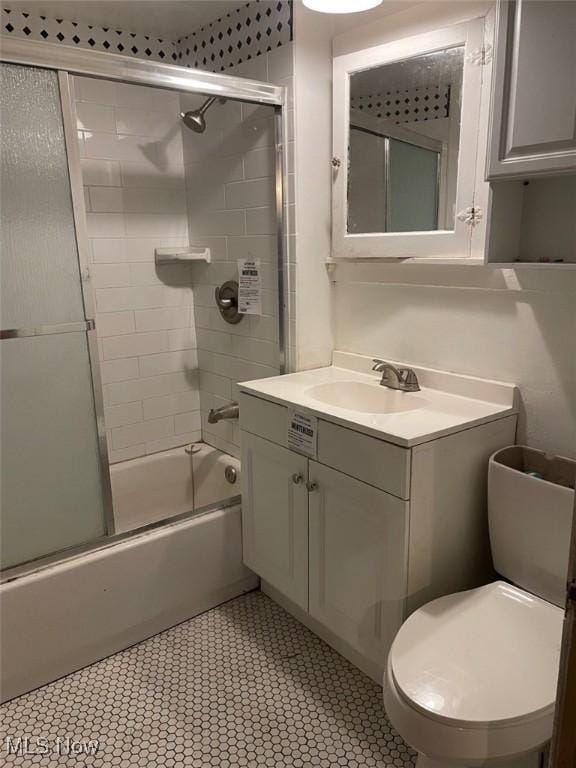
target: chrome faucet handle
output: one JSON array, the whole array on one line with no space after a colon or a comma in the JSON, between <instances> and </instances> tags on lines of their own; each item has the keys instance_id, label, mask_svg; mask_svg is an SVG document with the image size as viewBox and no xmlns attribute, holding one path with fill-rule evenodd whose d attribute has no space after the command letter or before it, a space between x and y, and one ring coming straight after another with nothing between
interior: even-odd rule
<instances>
[{"instance_id":1,"label":"chrome faucet handle","mask_svg":"<svg viewBox=\"0 0 576 768\"><path fill-rule=\"evenodd\" d=\"M385 360L378 359L374 359L371 361L375 364L371 367L373 371L380 371L382 370L382 366L384 366L388 365Z\"/></svg>"},{"instance_id":2,"label":"chrome faucet handle","mask_svg":"<svg viewBox=\"0 0 576 768\"><path fill-rule=\"evenodd\" d=\"M410 368L400 368L402 386L405 391L420 391L420 387L417 376L414 370Z\"/></svg>"}]
</instances>

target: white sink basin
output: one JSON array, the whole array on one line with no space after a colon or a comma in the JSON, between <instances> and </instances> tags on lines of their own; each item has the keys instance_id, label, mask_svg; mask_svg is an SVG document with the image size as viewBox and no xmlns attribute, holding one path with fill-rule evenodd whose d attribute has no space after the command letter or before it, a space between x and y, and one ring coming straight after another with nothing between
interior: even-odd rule
<instances>
[{"instance_id":1,"label":"white sink basin","mask_svg":"<svg viewBox=\"0 0 576 768\"><path fill-rule=\"evenodd\" d=\"M389 389L378 384L373 384L354 381L335 381L310 387L303 392L307 396L325 404L363 413L382 414L399 413L413 410L424 407L426 399L416 394Z\"/></svg>"}]
</instances>

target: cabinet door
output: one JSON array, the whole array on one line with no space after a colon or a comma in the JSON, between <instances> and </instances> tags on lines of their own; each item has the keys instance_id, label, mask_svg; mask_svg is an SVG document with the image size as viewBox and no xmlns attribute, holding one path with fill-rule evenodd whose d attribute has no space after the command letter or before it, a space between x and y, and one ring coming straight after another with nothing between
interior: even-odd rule
<instances>
[{"instance_id":1,"label":"cabinet door","mask_svg":"<svg viewBox=\"0 0 576 768\"><path fill-rule=\"evenodd\" d=\"M309 611L312 616L361 653L383 667L392 641L402 622L406 587L407 537L407 503L382 491L315 462L310 462L309 473L312 490L309 495L310 534L310 564Z\"/></svg>"},{"instance_id":2,"label":"cabinet door","mask_svg":"<svg viewBox=\"0 0 576 768\"><path fill-rule=\"evenodd\" d=\"M246 565L304 610L308 610L308 520L307 459L286 449L248 433L242 431L242 479L243 558Z\"/></svg>"},{"instance_id":3,"label":"cabinet door","mask_svg":"<svg viewBox=\"0 0 576 768\"><path fill-rule=\"evenodd\" d=\"M488 178L511 177L528 174L553 173L576 170L576 3L556 0L515 0L509 2L501 1L498 6L493 94L491 144Z\"/></svg>"}]
</instances>

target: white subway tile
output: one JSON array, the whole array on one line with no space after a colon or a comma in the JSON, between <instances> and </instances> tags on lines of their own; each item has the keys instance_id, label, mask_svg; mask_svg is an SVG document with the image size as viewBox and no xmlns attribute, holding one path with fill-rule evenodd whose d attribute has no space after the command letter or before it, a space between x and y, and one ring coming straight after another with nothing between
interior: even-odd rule
<instances>
[{"instance_id":1,"label":"white subway tile","mask_svg":"<svg viewBox=\"0 0 576 768\"><path fill-rule=\"evenodd\" d=\"M171 165L182 165L182 155L178 151L178 144L172 141L152 137L123 134L116 135L117 143L117 154L114 156L123 161L142 163L151 162L156 168L165 168Z\"/></svg>"},{"instance_id":2,"label":"white subway tile","mask_svg":"<svg viewBox=\"0 0 576 768\"><path fill-rule=\"evenodd\" d=\"M76 105L77 119L77 129L82 130L96 132L115 132L114 108L98 104L81 102Z\"/></svg>"},{"instance_id":3,"label":"white subway tile","mask_svg":"<svg viewBox=\"0 0 576 768\"><path fill-rule=\"evenodd\" d=\"M126 226L126 233L128 237L141 238L157 238L156 247L164 247L165 238L187 237L188 227L187 216L184 214L142 214L134 213L132 214L125 214Z\"/></svg>"},{"instance_id":4,"label":"white subway tile","mask_svg":"<svg viewBox=\"0 0 576 768\"><path fill-rule=\"evenodd\" d=\"M142 423L142 434L145 441L152 441L167 437L174 434L174 416L167 416L159 418L147 420Z\"/></svg>"},{"instance_id":5,"label":"white subway tile","mask_svg":"<svg viewBox=\"0 0 576 768\"><path fill-rule=\"evenodd\" d=\"M119 382L108 384L106 388L108 404L111 405L147 399L147 398L189 391L195 387L187 373L179 372L148 378L143 378L132 381Z\"/></svg>"},{"instance_id":6,"label":"white subway tile","mask_svg":"<svg viewBox=\"0 0 576 768\"><path fill-rule=\"evenodd\" d=\"M169 350L173 351L196 348L197 344L195 329L194 327L189 327L187 328L167 330Z\"/></svg>"},{"instance_id":7,"label":"white subway tile","mask_svg":"<svg viewBox=\"0 0 576 768\"><path fill-rule=\"evenodd\" d=\"M146 443L146 453L150 454L193 443L200 442L202 438L201 432L197 431L198 432L185 433L168 437L160 440L153 441Z\"/></svg>"},{"instance_id":8,"label":"white subway tile","mask_svg":"<svg viewBox=\"0 0 576 768\"><path fill-rule=\"evenodd\" d=\"M93 212L120 213L124 211L123 190L118 187L112 187L94 186L89 189L91 209Z\"/></svg>"},{"instance_id":9,"label":"white subway tile","mask_svg":"<svg viewBox=\"0 0 576 768\"><path fill-rule=\"evenodd\" d=\"M118 161L110 160L86 158L81 160L81 165L83 182L85 186L98 186L117 187L121 186L120 167Z\"/></svg>"},{"instance_id":10,"label":"white subway tile","mask_svg":"<svg viewBox=\"0 0 576 768\"><path fill-rule=\"evenodd\" d=\"M265 177L272 178L275 173L275 158L271 148L267 147L246 152L244 156L244 175L245 179L252 179Z\"/></svg>"},{"instance_id":11,"label":"white subway tile","mask_svg":"<svg viewBox=\"0 0 576 768\"><path fill-rule=\"evenodd\" d=\"M270 366L278 366L279 362L279 353L277 344L263 340L246 337L235 337L232 346L232 354L245 360Z\"/></svg>"},{"instance_id":12,"label":"white subway tile","mask_svg":"<svg viewBox=\"0 0 576 768\"><path fill-rule=\"evenodd\" d=\"M218 375L204 370L200 370L199 381L202 392L204 392L219 396L224 399L231 400L231 384L230 379Z\"/></svg>"},{"instance_id":13,"label":"white subway tile","mask_svg":"<svg viewBox=\"0 0 576 768\"><path fill-rule=\"evenodd\" d=\"M134 424L143 421L142 406L140 402L131 403L107 407L104 412L106 428L109 429Z\"/></svg>"},{"instance_id":14,"label":"white subway tile","mask_svg":"<svg viewBox=\"0 0 576 768\"><path fill-rule=\"evenodd\" d=\"M100 364L101 377L103 384L108 384L136 379L139 375L138 358L134 357L133 358L112 360L108 361L103 360Z\"/></svg>"},{"instance_id":15,"label":"white subway tile","mask_svg":"<svg viewBox=\"0 0 576 768\"><path fill-rule=\"evenodd\" d=\"M115 450L113 449L109 449L108 454L110 463L113 464L133 459L146 454L146 445L143 443L131 446L127 448Z\"/></svg>"},{"instance_id":16,"label":"white subway tile","mask_svg":"<svg viewBox=\"0 0 576 768\"><path fill-rule=\"evenodd\" d=\"M164 351L168 349L168 339L165 331L155 331L157 332L138 333L105 338L103 343L104 351L104 356L106 360L152 354Z\"/></svg>"},{"instance_id":17,"label":"white subway tile","mask_svg":"<svg viewBox=\"0 0 576 768\"><path fill-rule=\"evenodd\" d=\"M77 95L81 101L95 102L100 104L113 105L116 103L116 83L114 82L95 78L75 76L75 87Z\"/></svg>"},{"instance_id":18,"label":"white subway tile","mask_svg":"<svg viewBox=\"0 0 576 768\"><path fill-rule=\"evenodd\" d=\"M91 240L91 246L94 263L114 263L127 261L126 242L123 238L101 238Z\"/></svg>"},{"instance_id":19,"label":"white subway tile","mask_svg":"<svg viewBox=\"0 0 576 768\"><path fill-rule=\"evenodd\" d=\"M275 233L277 229L277 221L274 207L271 206L267 207L252 208L246 210L246 232L248 235L269 234Z\"/></svg>"},{"instance_id":20,"label":"white subway tile","mask_svg":"<svg viewBox=\"0 0 576 768\"><path fill-rule=\"evenodd\" d=\"M119 287L131 285L130 272L129 264L93 264L90 272L93 281L93 285L97 288Z\"/></svg>"},{"instance_id":21,"label":"white subway tile","mask_svg":"<svg viewBox=\"0 0 576 768\"><path fill-rule=\"evenodd\" d=\"M144 377L152 376L179 371L197 371L198 365L196 350L192 349L141 356L139 359L140 375Z\"/></svg>"},{"instance_id":22,"label":"white subway tile","mask_svg":"<svg viewBox=\"0 0 576 768\"><path fill-rule=\"evenodd\" d=\"M201 415L199 410L195 411L174 415L174 426L176 434L198 431L201 429Z\"/></svg>"},{"instance_id":23,"label":"white subway tile","mask_svg":"<svg viewBox=\"0 0 576 768\"><path fill-rule=\"evenodd\" d=\"M138 162L132 162L121 158L120 163L122 181L124 188L146 188L177 189L185 196L184 166L175 165L167 167L158 166L145 158Z\"/></svg>"},{"instance_id":24,"label":"white subway tile","mask_svg":"<svg viewBox=\"0 0 576 768\"><path fill-rule=\"evenodd\" d=\"M191 312L189 307L177 307L135 311L136 330L140 332L160 330L183 329L189 328L192 321Z\"/></svg>"},{"instance_id":25,"label":"white subway tile","mask_svg":"<svg viewBox=\"0 0 576 768\"><path fill-rule=\"evenodd\" d=\"M233 338L230 334L201 329L197 329L197 343L198 349L216 352L222 354L231 354L233 346Z\"/></svg>"},{"instance_id":26,"label":"white subway tile","mask_svg":"<svg viewBox=\"0 0 576 768\"><path fill-rule=\"evenodd\" d=\"M94 238L117 238L125 236L125 223L123 214L107 213L88 213L86 217L87 221L87 232L89 237Z\"/></svg>"},{"instance_id":27,"label":"white subway tile","mask_svg":"<svg viewBox=\"0 0 576 768\"><path fill-rule=\"evenodd\" d=\"M274 186L271 179L253 179L246 181L234 182L226 185L226 207L235 209L244 208L253 208L261 206L274 206Z\"/></svg>"},{"instance_id":28,"label":"white subway tile","mask_svg":"<svg viewBox=\"0 0 576 768\"><path fill-rule=\"evenodd\" d=\"M164 302L164 293L165 289L162 285L152 286L96 289L96 301L98 312L104 312L119 311L123 310L157 308L163 306Z\"/></svg>"},{"instance_id":29,"label":"white subway tile","mask_svg":"<svg viewBox=\"0 0 576 768\"><path fill-rule=\"evenodd\" d=\"M133 109L142 109L148 111L155 110L179 115L179 101L178 94L170 91L166 91L146 86L120 83L117 85L116 98L116 103L119 107L123 107Z\"/></svg>"},{"instance_id":30,"label":"white subway tile","mask_svg":"<svg viewBox=\"0 0 576 768\"><path fill-rule=\"evenodd\" d=\"M96 315L96 322L97 336L104 337L134 333L136 331L133 311L127 312L119 312L101 313Z\"/></svg>"},{"instance_id":31,"label":"white subway tile","mask_svg":"<svg viewBox=\"0 0 576 768\"><path fill-rule=\"evenodd\" d=\"M228 240L228 252L230 260L235 260L247 258L258 259L265 261L277 261L277 242L275 236L267 235L255 235L257 236L231 237Z\"/></svg>"},{"instance_id":32,"label":"white subway tile","mask_svg":"<svg viewBox=\"0 0 576 768\"><path fill-rule=\"evenodd\" d=\"M143 421L135 424L119 427L112 429L112 447L116 450L125 448L143 442Z\"/></svg>"},{"instance_id":33,"label":"white subway tile","mask_svg":"<svg viewBox=\"0 0 576 768\"><path fill-rule=\"evenodd\" d=\"M170 395L148 398L143 401L143 410L145 419L155 418L192 411L198 410L200 406L200 399L198 391L190 391L174 395Z\"/></svg>"},{"instance_id":34,"label":"white subway tile","mask_svg":"<svg viewBox=\"0 0 576 768\"><path fill-rule=\"evenodd\" d=\"M118 138L116 134L110 133L84 131L84 138L85 156L89 158L113 160L117 160L120 156Z\"/></svg>"},{"instance_id":35,"label":"white subway tile","mask_svg":"<svg viewBox=\"0 0 576 768\"><path fill-rule=\"evenodd\" d=\"M116 129L118 133L135 134L140 136L161 137L165 137L176 126L180 127L178 112L162 112L152 111L148 108L144 109L130 109L122 107L118 107L115 112L116 114Z\"/></svg>"},{"instance_id":36,"label":"white subway tile","mask_svg":"<svg viewBox=\"0 0 576 768\"><path fill-rule=\"evenodd\" d=\"M246 233L245 224L245 212L242 210L226 210L224 211L207 211L197 216L192 215L191 222L191 236L197 239L205 235L211 236L234 235L242 235Z\"/></svg>"},{"instance_id":37,"label":"white subway tile","mask_svg":"<svg viewBox=\"0 0 576 768\"><path fill-rule=\"evenodd\" d=\"M124 211L131 213L169 213L171 214L178 213L186 214L186 196L184 190L176 189L142 189L132 188L123 190Z\"/></svg>"}]
</instances>

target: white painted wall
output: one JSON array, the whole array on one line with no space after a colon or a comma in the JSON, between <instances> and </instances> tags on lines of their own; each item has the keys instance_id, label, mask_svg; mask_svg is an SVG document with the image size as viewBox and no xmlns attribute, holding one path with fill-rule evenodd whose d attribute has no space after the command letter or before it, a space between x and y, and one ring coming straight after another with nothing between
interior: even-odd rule
<instances>
[{"instance_id":1,"label":"white painted wall","mask_svg":"<svg viewBox=\"0 0 576 768\"><path fill-rule=\"evenodd\" d=\"M192 286L189 266L169 265L157 268L154 263L154 248L188 245L185 183L178 95L167 91L76 76L74 81L89 241L92 257L91 274L94 293L110 458L113 463L200 440L201 434Z\"/></svg>"}]
</instances>

